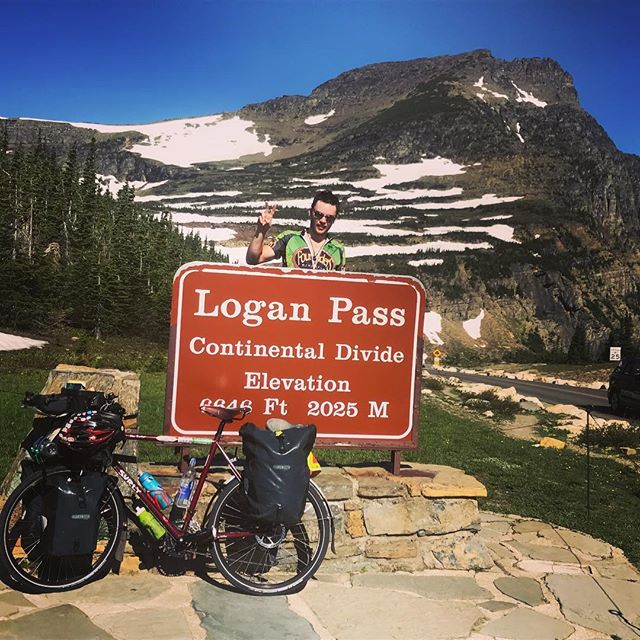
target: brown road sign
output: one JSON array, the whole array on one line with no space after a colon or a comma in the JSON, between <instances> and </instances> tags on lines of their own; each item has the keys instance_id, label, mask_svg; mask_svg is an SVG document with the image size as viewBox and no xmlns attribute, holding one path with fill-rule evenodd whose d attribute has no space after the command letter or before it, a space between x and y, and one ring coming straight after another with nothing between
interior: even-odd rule
<instances>
[{"instance_id":1,"label":"brown road sign","mask_svg":"<svg viewBox=\"0 0 640 640\"><path fill-rule=\"evenodd\" d=\"M190 263L178 270L174 281L172 311L172 333L166 407L165 432L174 435L210 435L216 425L199 411L202 404L251 406L250 419L260 426L270 417L282 417L293 423L314 423L318 426L318 445L369 446L392 449L416 447L425 298L421 282L409 277L352 273L312 272L265 267L254 268L220 264ZM237 440L237 425L230 425L228 435Z\"/></svg>"}]
</instances>

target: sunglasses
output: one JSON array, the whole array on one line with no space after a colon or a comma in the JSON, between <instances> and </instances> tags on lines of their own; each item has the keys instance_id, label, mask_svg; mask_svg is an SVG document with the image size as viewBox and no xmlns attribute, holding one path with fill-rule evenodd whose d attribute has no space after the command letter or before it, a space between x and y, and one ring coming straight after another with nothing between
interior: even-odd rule
<instances>
[{"instance_id":1,"label":"sunglasses","mask_svg":"<svg viewBox=\"0 0 640 640\"><path fill-rule=\"evenodd\" d=\"M333 224L337 216L333 215L328 215L314 209L311 212L314 218L319 221L323 218L325 219L328 225L329 225Z\"/></svg>"}]
</instances>

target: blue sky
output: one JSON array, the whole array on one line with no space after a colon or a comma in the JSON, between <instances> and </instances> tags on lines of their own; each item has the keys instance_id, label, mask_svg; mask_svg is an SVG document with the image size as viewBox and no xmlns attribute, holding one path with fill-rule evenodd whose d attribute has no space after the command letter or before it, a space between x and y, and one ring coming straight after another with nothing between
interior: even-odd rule
<instances>
[{"instance_id":1,"label":"blue sky","mask_svg":"<svg viewBox=\"0 0 640 640\"><path fill-rule=\"evenodd\" d=\"M0 84L0 115L121 124L217 113L286 94L308 94L314 87L344 71L370 63L458 53L486 47L498 58L553 57L572 75L583 107L598 120L621 150L640 155L640 87L638 29L640 22L640 1L629 0L171 0L0 0L0 55L3 62Z\"/></svg>"}]
</instances>

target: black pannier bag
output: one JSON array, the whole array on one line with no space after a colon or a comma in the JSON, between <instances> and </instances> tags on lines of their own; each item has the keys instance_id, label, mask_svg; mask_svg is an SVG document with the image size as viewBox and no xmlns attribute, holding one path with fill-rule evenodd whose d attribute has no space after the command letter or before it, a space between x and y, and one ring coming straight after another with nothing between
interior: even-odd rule
<instances>
[{"instance_id":1,"label":"black pannier bag","mask_svg":"<svg viewBox=\"0 0 640 640\"><path fill-rule=\"evenodd\" d=\"M45 532L49 554L53 556L71 556L92 554L97 546L100 505L108 480L107 475L97 472L82 472L84 473L57 474L48 479L49 488L45 502L45 512L47 520Z\"/></svg>"},{"instance_id":2,"label":"black pannier bag","mask_svg":"<svg viewBox=\"0 0 640 640\"><path fill-rule=\"evenodd\" d=\"M303 514L310 477L307 458L313 447L316 435L316 425L309 425L291 428L276 434L271 431L259 429L254 423L246 423L240 429L243 445L243 452L246 459L242 476L243 486L248 505L248 516L262 524L292 526L299 522Z\"/></svg>"}]
</instances>

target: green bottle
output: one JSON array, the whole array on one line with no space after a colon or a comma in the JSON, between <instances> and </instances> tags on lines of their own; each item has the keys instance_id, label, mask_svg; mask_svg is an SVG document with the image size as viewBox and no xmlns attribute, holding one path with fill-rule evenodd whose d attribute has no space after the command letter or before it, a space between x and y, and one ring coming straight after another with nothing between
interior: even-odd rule
<instances>
[{"instance_id":1,"label":"green bottle","mask_svg":"<svg viewBox=\"0 0 640 640\"><path fill-rule=\"evenodd\" d=\"M159 540L167 533L166 530L161 523L156 520L156 518L145 508L141 506L136 507L136 515L139 521L151 534L155 538Z\"/></svg>"}]
</instances>

